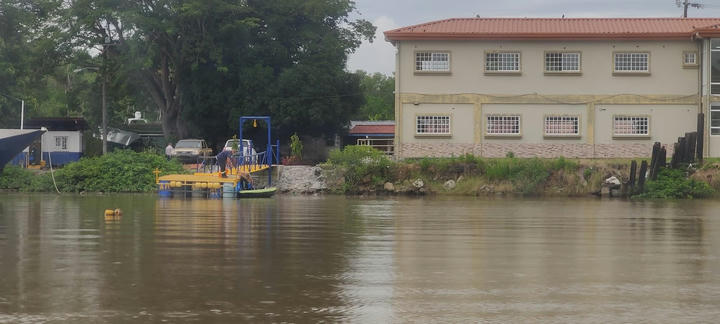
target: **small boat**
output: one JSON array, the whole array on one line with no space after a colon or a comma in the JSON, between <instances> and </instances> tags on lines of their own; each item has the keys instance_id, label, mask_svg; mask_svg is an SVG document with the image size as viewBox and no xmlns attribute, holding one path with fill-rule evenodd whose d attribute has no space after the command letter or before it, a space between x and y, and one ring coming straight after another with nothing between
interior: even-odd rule
<instances>
[{"instance_id":1,"label":"small boat","mask_svg":"<svg viewBox=\"0 0 720 324\"><path fill-rule=\"evenodd\" d=\"M245 190L241 190L237 192L237 196L240 198L268 198L274 195L277 190L277 187L268 187L270 188L255 189Z\"/></svg>"}]
</instances>

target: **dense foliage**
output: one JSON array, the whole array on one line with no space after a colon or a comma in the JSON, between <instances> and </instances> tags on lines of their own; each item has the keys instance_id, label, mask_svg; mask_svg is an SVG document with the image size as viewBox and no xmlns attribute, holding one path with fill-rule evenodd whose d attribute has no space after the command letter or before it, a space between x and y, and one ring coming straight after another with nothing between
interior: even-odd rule
<instances>
[{"instance_id":1,"label":"dense foliage","mask_svg":"<svg viewBox=\"0 0 720 324\"><path fill-rule=\"evenodd\" d=\"M359 120L394 120L394 94L395 82L394 77L384 75L380 73L368 74L363 71L355 71L360 77L360 87L362 91L365 103L360 108L355 118Z\"/></svg>"},{"instance_id":2,"label":"dense foliage","mask_svg":"<svg viewBox=\"0 0 720 324\"><path fill-rule=\"evenodd\" d=\"M715 191L708 183L689 178L686 176L686 171L678 169L661 168L658 174L657 180L647 182L645 189L645 193L636 196L642 198L681 199L703 198L711 196Z\"/></svg>"},{"instance_id":3,"label":"dense foliage","mask_svg":"<svg viewBox=\"0 0 720 324\"><path fill-rule=\"evenodd\" d=\"M391 161L380 151L368 146L346 146L343 150L332 150L328 159L328 164L338 166L345 169L343 192L351 193L368 187L376 188L381 186L392 177L392 169L395 164Z\"/></svg>"},{"instance_id":4,"label":"dense foliage","mask_svg":"<svg viewBox=\"0 0 720 324\"><path fill-rule=\"evenodd\" d=\"M364 101L360 86L361 76L345 71L347 57L366 39L373 39L375 27L365 20L349 18L356 9L353 0L152 0L148 1L60 0L5 0L0 3L0 83L8 96L26 99L26 117L83 115L95 126L99 124L101 83L107 82L109 126L118 126L135 110L143 111L150 120L160 115L166 137L171 140L189 136L200 136L215 144L223 142L237 130L237 117L243 115L270 115L273 119L273 130L280 139L296 132L301 135L329 135L342 130ZM0 101L0 110L6 118L0 120L4 127L19 124L19 102L4 96ZM262 126L249 130L262 134Z\"/></svg>"},{"instance_id":5,"label":"dense foliage","mask_svg":"<svg viewBox=\"0 0 720 324\"><path fill-rule=\"evenodd\" d=\"M148 192L156 189L154 171L157 167L162 174L184 173L182 167L176 160L168 161L163 155L143 152L139 153L128 150L120 150L98 157L83 158L77 162L69 164L62 168L55 170L55 177L58 188L62 192L100 191L105 192ZM8 165L0 176L0 189L15 189L23 191L54 191L50 173L36 174L30 171Z\"/></svg>"}]
</instances>

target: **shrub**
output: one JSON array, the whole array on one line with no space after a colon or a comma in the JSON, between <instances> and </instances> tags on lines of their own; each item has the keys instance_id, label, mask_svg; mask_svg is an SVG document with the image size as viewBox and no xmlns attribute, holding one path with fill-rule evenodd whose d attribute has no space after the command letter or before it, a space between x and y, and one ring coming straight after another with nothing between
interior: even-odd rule
<instances>
[{"instance_id":1,"label":"shrub","mask_svg":"<svg viewBox=\"0 0 720 324\"><path fill-rule=\"evenodd\" d=\"M705 182L687 178L684 170L664 168L661 168L658 174L657 180L647 182L645 189L645 193L637 196L641 198L681 199L701 198L710 196L714 193L714 189L710 185Z\"/></svg>"},{"instance_id":2,"label":"shrub","mask_svg":"<svg viewBox=\"0 0 720 324\"><path fill-rule=\"evenodd\" d=\"M129 150L120 150L98 157L88 157L55 170L55 177L59 190L65 192L93 191L116 192L142 192L151 191L156 188L153 171L157 168L162 171L160 175L185 172L176 160L168 161L162 155L150 153L139 153ZM14 189L22 191L53 191L54 189L50 173L38 174L16 167L6 167L0 178L0 189Z\"/></svg>"},{"instance_id":3,"label":"shrub","mask_svg":"<svg viewBox=\"0 0 720 324\"><path fill-rule=\"evenodd\" d=\"M342 150L334 150L330 152L328 163L341 166L346 168L344 185L343 190L346 192L358 191L367 186L378 189L386 182L390 180L395 164L391 161L380 151L368 146L347 146Z\"/></svg>"},{"instance_id":4,"label":"shrub","mask_svg":"<svg viewBox=\"0 0 720 324\"><path fill-rule=\"evenodd\" d=\"M291 143L290 141L291 154L294 158L298 160L302 160L302 157L303 145L298 136L296 132L295 134L294 134L290 137Z\"/></svg>"},{"instance_id":5,"label":"shrub","mask_svg":"<svg viewBox=\"0 0 720 324\"><path fill-rule=\"evenodd\" d=\"M387 157L380 151L369 146L348 145L342 150L332 150L329 155L328 162L337 165L352 165L364 160L375 160L383 158L387 160Z\"/></svg>"},{"instance_id":6,"label":"shrub","mask_svg":"<svg viewBox=\"0 0 720 324\"><path fill-rule=\"evenodd\" d=\"M168 161L163 155L143 152L139 153L129 150L118 150L100 157L84 158L74 163L69 164L55 172L55 177L61 191L70 192L84 191L127 192L142 192L151 191L156 188L153 171L157 168L161 171L161 175L185 172L180 164L175 160Z\"/></svg>"}]
</instances>

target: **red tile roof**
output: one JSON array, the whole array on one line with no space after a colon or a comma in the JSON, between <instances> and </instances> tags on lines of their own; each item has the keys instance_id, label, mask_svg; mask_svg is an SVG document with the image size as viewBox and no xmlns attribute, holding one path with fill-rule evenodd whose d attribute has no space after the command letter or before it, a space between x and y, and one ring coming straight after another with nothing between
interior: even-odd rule
<instances>
[{"instance_id":1,"label":"red tile roof","mask_svg":"<svg viewBox=\"0 0 720 324\"><path fill-rule=\"evenodd\" d=\"M384 33L387 40L434 40L457 39L461 40L480 39L555 39L572 40L595 39L689 39L694 36L716 36L720 34L720 18L453 18L444 20L436 21L390 30Z\"/></svg>"},{"instance_id":2,"label":"red tile roof","mask_svg":"<svg viewBox=\"0 0 720 324\"><path fill-rule=\"evenodd\" d=\"M357 125L350 129L349 134L353 135L364 134L383 134L394 135L395 125Z\"/></svg>"}]
</instances>

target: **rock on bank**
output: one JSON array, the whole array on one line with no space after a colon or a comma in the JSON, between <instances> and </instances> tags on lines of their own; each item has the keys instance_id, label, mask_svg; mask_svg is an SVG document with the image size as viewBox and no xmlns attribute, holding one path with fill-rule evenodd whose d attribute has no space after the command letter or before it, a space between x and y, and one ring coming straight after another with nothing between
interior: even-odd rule
<instances>
[{"instance_id":1,"label":"rock on bank","mask_svg":"<svg viewBox=\"0 0 720 324\"><path fill-rule=\"evenodd\" d=\"M300 193L305 194L321 192L328 189L325 172L320 167L314 166L279 166L277 186L279 191L289 193Z\"/></svg>"}]
</instances>

